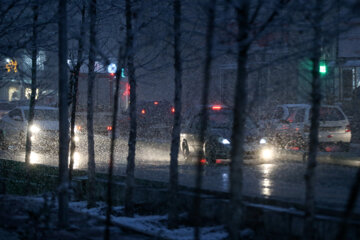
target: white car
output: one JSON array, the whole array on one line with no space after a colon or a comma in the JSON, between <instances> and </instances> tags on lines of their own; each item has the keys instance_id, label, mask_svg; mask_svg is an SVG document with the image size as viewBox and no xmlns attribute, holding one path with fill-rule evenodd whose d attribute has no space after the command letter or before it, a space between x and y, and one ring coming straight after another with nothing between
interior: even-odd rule
<instances>
[{"instance_id":1,"label":"white car","mask_svg":"<svg viewBox=\"0 0 360 240\"><path fill-rule=\"evenodd\" d=\"M300 137L306 144L308 142L311 122L311 104L284 104L282 105L278 105L270 117L262 122L263 127L265 127L268 135L276 136L279 141L288 142ZM323 105L320 107L319 130L319 143L327 143L346 144L350 143L351 137L351 132L349 120L345 114L339 106L331 105Z\"/></svg>"},{"instance_id":2,"label":"white car","mask_svg":"<svg viewBox=\"0 0 360 240\"><path fill-rule=\"evenodd\" d=\"M58 141L59 123L58 119L59 115L58 108L41 106L35 106L34 117L33 123L30 127L32 144L36 147L43 149L53 150L54 147L57 146ZM21 106L15 108L6 114L0 121L0 138L2 147L6 149L10 146L25 146L27 126L28 126L28 118L29 106Z\"/></svg>"}]
</instances>

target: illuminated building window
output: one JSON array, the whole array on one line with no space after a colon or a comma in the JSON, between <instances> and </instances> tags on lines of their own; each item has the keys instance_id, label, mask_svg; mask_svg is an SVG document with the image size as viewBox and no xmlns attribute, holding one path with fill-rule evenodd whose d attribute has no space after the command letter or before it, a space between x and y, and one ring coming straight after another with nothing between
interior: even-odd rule
<instances>
[{"instance_id":1,"label":"illuminated building window","mask_svg":"<svg viewBox=\"0 0 360 240\"><path fill-rule=\"evenodd\" d=\"M31 88L26 88L25 91L25 95L26 99L30 99L31 95ZM36 94L35 98L38 99L39 91L39 89L36 89Z\"/></svg>"},{"instance_id":2,"label":"illuminated building window","mask_svg":"<svg viewBox=\"0 0 360 240\"><path fill-rule=\"evenodd\" d=\"M9 87L8 92L8 99L9 101L20 100L20 92L17 87Z\"/></svg>"}]
</instances>

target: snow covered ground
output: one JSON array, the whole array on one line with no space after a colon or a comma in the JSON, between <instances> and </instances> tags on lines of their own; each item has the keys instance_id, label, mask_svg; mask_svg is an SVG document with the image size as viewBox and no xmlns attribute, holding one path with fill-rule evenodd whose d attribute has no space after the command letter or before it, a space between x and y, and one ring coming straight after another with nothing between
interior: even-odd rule
<instances>
[{"instance_id":1,"label":"snow covered ground","mask_svg":"<svg viewBox=\"0 0 360 240\"><path fill-rule=\"evenodd\" d=\"M166 222L167 224L167 216L165 215L160 216L156 215L145 216L135 215L133 218L121 216L112 216L112 223L121 226L126 227L140 233L147 235L164 239L175 240L190 240L194 239L194 227L180 226L179 228L171 230L167 229ZM86 202L71 202L69 207L73 210L77 212L86 213L92 216L101 218L105 220L106 209L106 205L102 202L98 202L98 207L89 209L88 210L86 206ZM213 226L211 227L202 227L200 231L201 231L201 239L212 240L219 240L227 238L227 233L223 226ZM122 212L123 207L113 207L114 212Z\"/></svg>"}]
</instances>

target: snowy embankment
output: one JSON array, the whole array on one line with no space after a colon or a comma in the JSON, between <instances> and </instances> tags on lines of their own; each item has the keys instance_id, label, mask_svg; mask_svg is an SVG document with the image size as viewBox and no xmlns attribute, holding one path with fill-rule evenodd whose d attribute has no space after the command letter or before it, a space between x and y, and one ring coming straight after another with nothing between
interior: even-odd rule
<instances>
[{"instance_id":1,"label":"snowy embankment","mask_svg":"<svg viewBox=\"0 0 360 240\"><path fill-rule=\"evenodd\" d=\"M134 217L112 216L112 223L121 227L129 229L146 235L169 240L192 240L194 233L194 227L180 226L179 228L171 230L167 229L166 222L167 224L167 216L165 215L160 216L156 215L145 216L135 215ZM100 218L105 219L106 210L106 206L103 202L99 202L96 208L87 209L86 202L82 201L82 202L70 202L70 208L74 211L87 214L91 216ZM201 239L214 240L218 240L227 238L227 233L223 226L201 227ZM119 207L114 207L112 212L122 213L123 207L121 206Z\"/></svg>"}]
</instances>

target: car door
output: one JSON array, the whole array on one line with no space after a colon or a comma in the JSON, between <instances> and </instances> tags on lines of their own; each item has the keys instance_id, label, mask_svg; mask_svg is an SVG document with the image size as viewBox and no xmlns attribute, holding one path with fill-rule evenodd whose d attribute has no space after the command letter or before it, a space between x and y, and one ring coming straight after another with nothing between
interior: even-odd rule
<instances>
[{"instance_id":1,"label":"car door","mask_svg":"<svg viewBox=\"0 0 360 240\"><path fill-rule=\"evenodd\" d=\"M199 137L200 129L201 118L200 115L196 115L196 116L190 119L182 128L181 139L181 143L182 143L186 142L191 152L196 151L201 145Z\"/></svg>"},{"instance_id":2,"label":"car door","mask_svg":"<svg viewBox=\"0 0 360 240\"><path fill-rule=\"evenodd\" d=\"M24 131L25 126L24 119L22 112L20 109L16 108L3 117L2 122L2 127L1 125L4 135L4 136L7 140L16 141L17 141L21 139Z\"/></svg>"}]
</instances>

